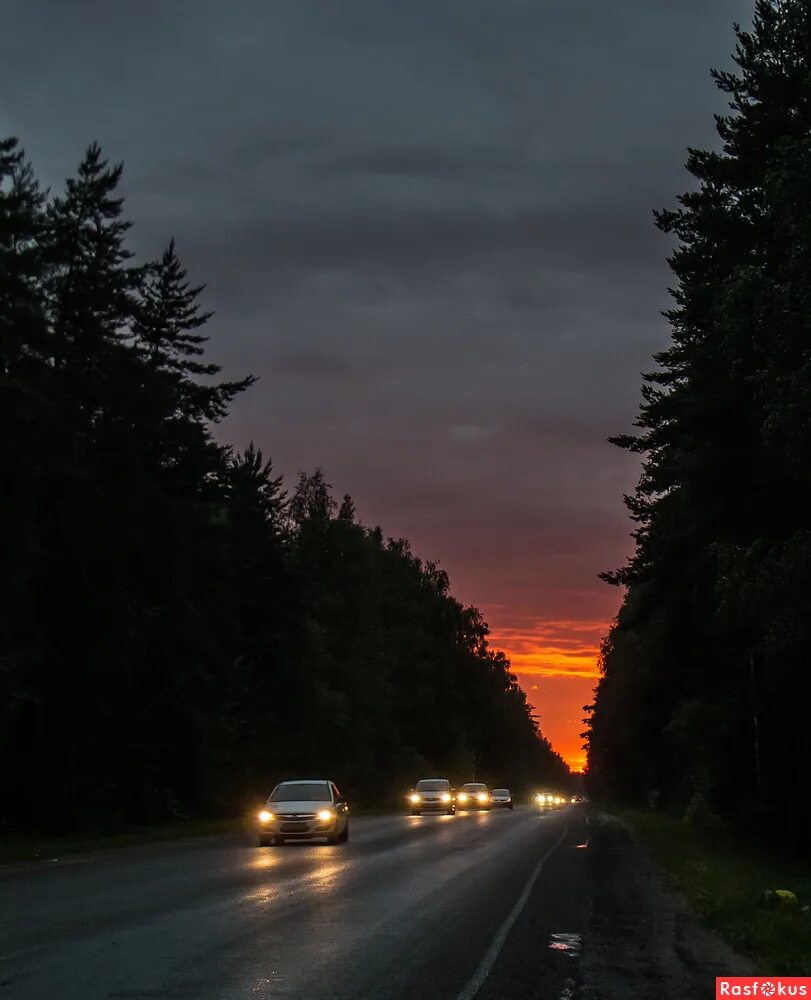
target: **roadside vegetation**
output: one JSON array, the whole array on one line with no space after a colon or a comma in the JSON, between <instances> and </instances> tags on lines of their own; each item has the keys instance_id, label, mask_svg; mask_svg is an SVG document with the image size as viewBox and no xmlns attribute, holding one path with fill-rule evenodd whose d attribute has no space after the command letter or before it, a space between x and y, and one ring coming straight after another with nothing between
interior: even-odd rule
<instances>
[{"instance_id":1,"label":"roadside vegetation","mask_svg":"<svg viewBox=\"0 0 811 1000\"><path fill-rule=\"evenodd\" d=\"M806 856L774 851L703 822L673 819L659 813L625 810L618 813L650 848L674 884L709 927L718 933L740 952L751 957L765 974L807 975L811 969L811 864Z\"/></svg>"},{"instance_id":2,"label":"roadside vegetation","mask_svg":"<svg viewBox=\"0 0 811 1000\"><path fill-rule=\"evenodd\" d=\"M23 862L55 863L71 855L92 853L149 844L166 843L187 838L205 837L236 832L244 827L239 820L210 820L197 822L189 821L141 827L132 827L113 832L108 829L97 833L87 830L80 834L59 837L31 834L17 834L0 838L0 864Z\"/></svg>"},{"instance_id":3,"label":"roadside vegetation","mask_svg":"<svg viewBox=\"0 0 811 1000\"><path fill-rule=\"evenodd\" d=\"M637 432L613 440L643 458L642 476L626 503L635 525L636 550L627 566L604 577L625 590L620 611L602 646L600 679L588 721L588 766L592 793L626 805L661 806L679 814L695 800L733 829L748 831L763 843L807 847L811 816L811 739L806 692L811 631L811 188L811 6L804 0L758 0L751 32L736 26L735 71L712 74L730 109L716 119L719 148L690 150L686 166L694 183L675 209L657 213L658 228L673 238L671 340L645 378Z\"/></svg>"},{"instance_id":4,"label":"roadside vegetation","mask_svg":"<svg viewBox=\"0 0 811 1000\"><path fill-rule=\"evenodd\" d=\"M96 145L91 146L61 194L44 193L15 139L0 141L0 520L0 756L7 764L0 815L4 837L35 830L48 835L234 816L281 777L327 774L355 801L374 802L435 771L461 781L476 777L522 788L540 780L565 781L567 768L544 739L505 656L488 646L488 627L479 611L454 599L446 572L412 553L408 541L359 522L351 497L335 498L322 470L308 471L287 487L258 447L228 447L215 432L236 396L252 388L252 376L228 382L205 356L203 288L189 281L173 240L155 261L135 264L127 244L118 166L110 166Z\"/></svg>"}]
</instances>

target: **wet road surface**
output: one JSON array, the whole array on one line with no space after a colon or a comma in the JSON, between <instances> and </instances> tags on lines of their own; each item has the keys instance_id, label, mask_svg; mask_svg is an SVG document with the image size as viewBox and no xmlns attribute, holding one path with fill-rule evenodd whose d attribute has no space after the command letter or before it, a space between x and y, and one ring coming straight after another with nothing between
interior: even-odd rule
<instances>
[{"instance_id":1,"label":"wet road surface","mask_svg":"<svg viewBox=\"0 0 811 1000\"><path fill-rule=\"evenodd\" d=\"M499 1000L510 997L568 1000L582 996L626 997L668 994L655 970L649 978L642 959L613 991L612 969L593 963L595 981L583 983L583 953L592 925L602 937L611 926L617 843L629 852L622 875L623 904L638 911L615 914L635 927L646 902L629 898L628 873L637 865L633 845L614 830L605 866L595 852L595 822L577 805L544 816L530 809L446 816L353 818L349 845L296 844L259 848L243 836L224 837L119 851L94 857L6 870L0 874L0 1000L95 1000L285 998L292 1000ZM613 964L623 966L623 940L609 948ZM703 969L696 970L696 989L704 983ZM690 984L681 980L681 996L690 995Z\"/></svg>"}]
</instances>

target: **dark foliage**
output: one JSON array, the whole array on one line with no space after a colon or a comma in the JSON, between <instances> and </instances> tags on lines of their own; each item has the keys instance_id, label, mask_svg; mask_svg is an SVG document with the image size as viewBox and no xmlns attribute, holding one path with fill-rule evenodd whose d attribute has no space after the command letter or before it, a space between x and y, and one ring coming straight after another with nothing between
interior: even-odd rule
<instances>
[{"instance_id":1,"label":"dark foliage","mask_svg":"<svg viewBox=\"0 0 811 1000\"><path fill-rule=\"evenodd\" d=\"M338 505L321 470L301 476L291 498L257 447L235 451L215 441L211 428L253 380L217 381L219 369L203 360L205 313L171 242L159 262L133 267L117 188L122 168L109 166L92 145L62 197L43 197L14 139L0 142L0 502L4 536L0 559L0 745L7 772L0 815L12 827L49 829L232 814L285 774L328 774L361 799L384 800L426 773L445 772L459 782L475 777L524 787L537 780L566 781L566 768L539 733L506 659L487 647L487 628L476 609L462 607L450 594L446 574L412 555L407 544L359 524L350 496Z\"/></svg>"},{"instance_id":2,"label":"dark foliage","mask_svg":"<svg viewBox=\"0 0 811 1000\"><path fill-rule=\"evenodd\" d=\"M603 646L602 673L588 728L591 786L629 801L651 800L710 814L782 837L805 838L809 820L809 727L805 713L808 654L811 644L811 258L811 7L800 0L759 0L751 33L737 27L736 73L714 72L715 83L731 98L730 114L716 119L721 151L690 150L687 167L698 183L676 210L657 213L658 227L679 240L670 262L676 281L669 348L656 357L658 370L645 376L638 434L615 442L645 456L641 480L627 505L636 524L636 551L629 565L605 579L628 588L622 608Z\"/></svg>"}]
</instances>

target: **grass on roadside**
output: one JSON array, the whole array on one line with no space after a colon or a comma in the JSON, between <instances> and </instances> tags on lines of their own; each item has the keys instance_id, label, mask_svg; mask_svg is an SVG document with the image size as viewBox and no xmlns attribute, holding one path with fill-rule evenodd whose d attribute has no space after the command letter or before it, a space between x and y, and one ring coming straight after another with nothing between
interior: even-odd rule
<instances>
[{"instance_id":1,"label":"grass on roadside","mask_svg":"<svg viewBox=\"0 0 811 1000\"><path fill-rule=\"evenodd\" d=\"M723 832L704 829L654 813L623 811L617 813L633 827L666 871L672 881L707 925L739 951L750 956L765 974L811 974L811 863L774 851L742 845ZM786 905L764 898L765 891L787 889L796 895L798 903Z\"/></svg>"},{"instance_id":2,"label":"grass on roadside","mask_svg":"<svg viewBox=\"0 0 811 1000\"><path fill-rule=\"evenodd\" d=\"M34 834L0 837L0 864L31 861L46 861L72 854L92 852L194 837L201 837L238 831L243 826L239 820L220 820L216 821L187 821L164 825L133 828L113 833L108 832L77 834L73 836L57 838Z\"/></svg>"}]
</instances>

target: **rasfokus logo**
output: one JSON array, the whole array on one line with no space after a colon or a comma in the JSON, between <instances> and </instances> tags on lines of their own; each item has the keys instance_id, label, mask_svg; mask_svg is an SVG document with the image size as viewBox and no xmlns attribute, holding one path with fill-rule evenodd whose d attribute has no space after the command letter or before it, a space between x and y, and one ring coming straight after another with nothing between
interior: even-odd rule
<instances>
[{"instance_id":1,"label":"rasfokus logo","mask_svg":"<svg viewBox=\"0 0 811 1000\"><path fill-rule=\"evenodd\" d=\"M726 997L754 998L791 997L811 997L811 977L717 977L716 982L716 999Z\"/></svg>"}]
</instances>

